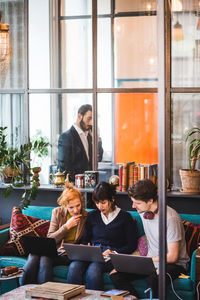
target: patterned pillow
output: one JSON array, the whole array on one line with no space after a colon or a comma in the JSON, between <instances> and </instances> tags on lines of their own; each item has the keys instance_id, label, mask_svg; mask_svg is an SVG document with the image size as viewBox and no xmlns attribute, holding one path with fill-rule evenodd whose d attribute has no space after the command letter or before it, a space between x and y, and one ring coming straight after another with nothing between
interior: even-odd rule
<instances>
[{"instance_id":1,"label":"patterned pillow","mask_svg":"<svg viewBox=\"0 0 200 300\"><path fill-rule=\"evenodd\" d=\"M182 222L184 226L185 232L185 236L187 247L187 251L190 258L191 258L193 252L198 248L200 241L200 225L183 220L182 221Z\"/></svg>"},{"instance_id":2,"label":"patterned pillow","mask_svg":"<svg viewBox=\"0 0 200 300\"><path fill-rule=\"evenodd\" d=\"M138 238L138 244L137 247L138 245L137 249L133 252L133 255L147 256L148 250L148 248L147 239L145 235L144 235Z\"/></svg>"},{"instance_id":3,"label":"patterned pillow","mask_svg":"<svg viewBox=\"0 0 200 300\"><path fill-rule=\"evenodd\" d=\"M11 219L10 230L9 235L10 233L10 237L9 241L4 244L0 249L0 255L15 256L22 256L26 253L24 253L23 244L23 236L27 235L43 237L46 237L49 229L50 221L40 219L22 214L20 210L16 207L13 207Z\"/></svg>"}]
</instances>

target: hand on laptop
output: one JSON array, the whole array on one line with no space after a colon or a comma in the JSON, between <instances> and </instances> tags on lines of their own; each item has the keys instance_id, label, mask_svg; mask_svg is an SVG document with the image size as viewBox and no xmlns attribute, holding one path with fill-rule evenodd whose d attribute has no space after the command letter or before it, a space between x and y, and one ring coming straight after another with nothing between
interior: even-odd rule
<instances>
[{"instance_id":1,"label":"hand on laptop","mask_svg":"<svg viewBox=\"0 0 200 300\"><path fill-rule=\"evenodd\" d=\"M78 225L79 221L80 221L80 217L83 215L80 214L78 215L72 216L66 223L66 227L68 230Z\"/></svg>"},{"instance_id":2,"label":"hand on laptop","mask_svg":"<svg viewBox=\"0 0 200 300\"><path fill-rule=\"evenodd\" d=\"M103 252L103 256L110 256L111 253L115 253L116 255L117 252L110 249L108 249Z\"/></svg>"}]
</instances>

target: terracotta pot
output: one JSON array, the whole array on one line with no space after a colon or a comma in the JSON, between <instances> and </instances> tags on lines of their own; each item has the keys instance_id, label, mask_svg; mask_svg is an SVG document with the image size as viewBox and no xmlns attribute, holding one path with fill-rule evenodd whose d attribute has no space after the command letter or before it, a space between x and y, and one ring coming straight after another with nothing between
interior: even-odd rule
<instances>
[{"instance_id":1,"label":"terracotta pot","mask_svg":"<svg viewBox=\"0 0 200 300\"><path fill-rule=\"evenodd\" d=\"M200 184L200 170L194 170L191 174L191 171L187 169L180 169L179 172L181 179L182 184L182 188L181 192L186 193L190 193L195 194L200 192L199 188Z\"/></svg>"}]
</instances>

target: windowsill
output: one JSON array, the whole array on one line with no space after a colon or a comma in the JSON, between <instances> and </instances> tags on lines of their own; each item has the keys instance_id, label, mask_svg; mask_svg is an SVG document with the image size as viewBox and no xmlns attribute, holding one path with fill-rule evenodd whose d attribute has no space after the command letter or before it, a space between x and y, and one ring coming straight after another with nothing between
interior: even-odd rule
<instances>
[{"instance_id":1,"label":"windowsill","mask_svg":"<svg viewBox=\"0 0 200 300\"><path fill-rule=\"evenodd\" d=\"M182 193L179 191L168 191L167 193L167 197L172 198L200 198L200 193L198 194L186 194ZM52 184L43 184L38 187L39 190L57 191L63 191L64 187L59 186L59 187L56 186ZM85 192L92 193L93 189L94 188L79 188L80 191L84 193ZM4 189L8 187L9 184L0 184L0 189ZM122 195L127 195L127 192L117 191L117 194ZM14 187L14 189L24 189L24 187L18 187L20 188ZM31 187L27 186L27 190L28 189Z\"/></svg>"}]
</instances>

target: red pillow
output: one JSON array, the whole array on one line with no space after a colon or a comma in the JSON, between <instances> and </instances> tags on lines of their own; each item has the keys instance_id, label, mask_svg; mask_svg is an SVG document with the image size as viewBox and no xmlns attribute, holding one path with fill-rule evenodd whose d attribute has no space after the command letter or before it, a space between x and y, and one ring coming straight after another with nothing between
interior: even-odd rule
<instances>
[{"instance_id":1,"label":"red pillow","mask_svg":"<svg viewBox=\"0 0 200 300\"><path fill-rule=\"evenodd\" d=\"M0 249L0 255L15 256L22 256L26 253L24 253L23 244L23 236L28 235L42 237L46 237L49 229L50 221L40 219L22 214L20 210L16 207L13 207L11 219L10 230L10 237L9 241L4 244Z\"/></svg>"}]
</instances>

